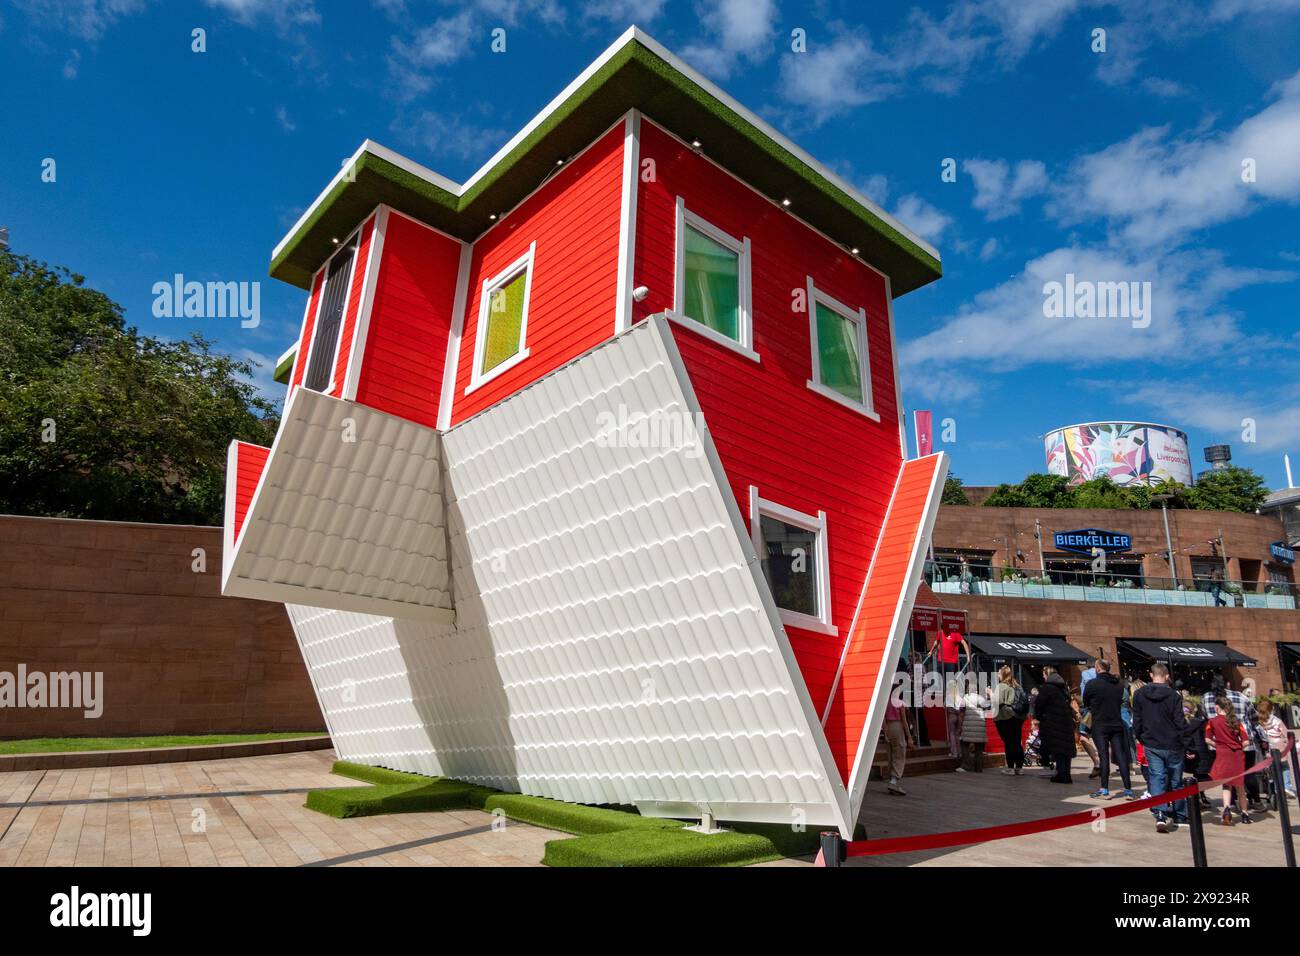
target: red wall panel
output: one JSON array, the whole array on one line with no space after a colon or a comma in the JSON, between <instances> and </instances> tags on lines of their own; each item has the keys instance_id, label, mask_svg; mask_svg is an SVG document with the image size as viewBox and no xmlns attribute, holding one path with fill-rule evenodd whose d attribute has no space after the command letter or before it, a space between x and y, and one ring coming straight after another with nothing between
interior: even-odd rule
<instances>
[{"instance_id":1,"label":"red wall panel","mask_svg":"<svg viewBox=\"0 0 1300 956\"><path fill-rule=\"evenodd\" d=\"M271 449L239 440L236 444L236 474L233 537L238 541L244 520Z\"/></svg>"},{"instance_id":2,"label":"red wall panel","mask_svg":"<svg viewBox=\"0 0 1300 956\"><path fill-rule=\"evenodd\" d=\"M351 282L340 331L333 379L334 386L327 394L341 398L359 314L365 276L374 232L375 216L371 216L361 228L357 251L353 264Z\"/></svg>"},{"instance_id":3,"label":"red wall panel","mask_svg":"<svg viewBox=\"0 0 1300 956\"><path fill-rule=\"evenodd\" d=\"M456 424L538 379L614 334L624 131L621 122L475 242L472 256L464 330L460 344L452 422ZM474 357L482 284L526 253L532 242L537 242L525 340L529 357L467 395Z\"/></svg>"},{"instance_id":4,"label":"red wall panel","mask_svg":"<svg viewBox=\"0 0 1300 956\"><path fill-rule=\"evenodd\" d=\"M366 405L432 427L436 426L461 253L461 243L390 210L386 221L363 361L358 381L357 400Z\"/></svg>"},{"instance_id":5,"label":"red wall panel","mask_svg":"<svg viewBox=\"0 0 1300 956\"><path fill-rule=\"evenodd\" d=\"M302 331L298 345L289 391L300 385L304 377L308 348L314 329L314 324L325 273L324 267L316 272L306 309Z\"/></svg>"},{"instance_id":6,"label":"red wall panel","mask_svg":"<svg viewBox=\"0 0 1300 956\"><path fill-rule=\"evenodd\" d=\"M649 287L645 301L635 304L634 319L673 308L676 197L683 196L687 209L734 236L751 239L754 347L762 360L757 363L674 323L673 330L741 512L748 516L749 486L758 486L760 497L811 515L827 511L832 615L840 637L787 627L796 657L818 712L825 704L902 459L885 280L880 274L648 121L641 126L641 162L654 159L655 181L639 183L633 284ZM804 290L810 274L817 288L849 306L866 308L873 402L879 423L806 388L811 374L811 344L807 312L793 312L795 290Z\"/></svg>"}]
</instances>

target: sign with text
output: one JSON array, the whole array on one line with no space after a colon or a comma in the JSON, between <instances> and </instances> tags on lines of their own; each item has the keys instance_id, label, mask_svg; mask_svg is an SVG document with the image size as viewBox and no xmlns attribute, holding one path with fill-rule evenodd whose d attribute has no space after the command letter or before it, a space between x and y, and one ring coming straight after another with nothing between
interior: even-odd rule
<instances>
[{"instance_id":1,"label":"sign with text","mask_svg":"<svg viewBox=\"0 0 1300 956\"><path fill-rule=\"evenodd\" d=\"M915 630L928 631L938 631L940 622L939 609L934 608L916 607L912 614L911 628Z\"/></svg>"},{"instance_id":2,"label":"sign with text","mask_svg":"<svg viewBox=\"0 0 1300 956\"><path fill-rule=\"evenodd\" d=\"M1269 547L1269 552L1272 559L1289 565L1293 564L1295 559L1295 552L1286 541L1272 542Z\"/></svg>"},{"instance_id":3,"label":"sign with text","mask_svg":"<svg viewBox=\"0 0 1300 956\"><path fill-rule=\"evenodd\" d=\"M960 633L967 634L967 619L966 612L961 610L949 610L945 609L940 611L940 622L944 631L949 632L956 630Z\"/></svg>"},{"instance_id":4,"label":"sign with text","mask_svg":"<svg viewBox=\"0 0 1300 956\"><path fill-rule=\"evenodd\" d=\"M1095 547L1109 553L1126 552L1131 549L1132 540L1130 535L1093 528L1054 533L1055 546L1059 549L1084 554L1091 554Z\"/></svg>"}]
</instances>

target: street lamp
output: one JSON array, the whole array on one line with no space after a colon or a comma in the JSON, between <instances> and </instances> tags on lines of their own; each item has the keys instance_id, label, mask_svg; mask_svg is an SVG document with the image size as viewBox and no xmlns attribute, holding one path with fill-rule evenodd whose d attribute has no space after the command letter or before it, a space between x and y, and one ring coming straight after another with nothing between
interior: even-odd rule
<instances>
[{"instance_id":1,"label":"street lamp","mask_svg":"<svg viewBox=\"0 0 1300 956\"><path fill-rule=\"evenodd\" d=\"M1167 503L1173 496L1169 494L1156 494L1151 496L1151 500L1159 502L1161 506L1167 547L1167 562L1176 591L1179 584L1174 557L1170 533L1167 509Z\"/></svg>"}]
</instances>

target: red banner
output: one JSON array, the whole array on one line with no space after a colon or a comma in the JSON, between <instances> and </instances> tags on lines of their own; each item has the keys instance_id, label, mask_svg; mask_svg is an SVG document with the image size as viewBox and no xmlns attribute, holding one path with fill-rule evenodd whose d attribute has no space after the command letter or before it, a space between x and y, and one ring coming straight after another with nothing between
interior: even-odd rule
<instances>
[{"instance_id":1,"label":"red banner","mask_svg":"<svg viewBox=\"0 0 1300 956\"><path fill-rule=\"evenodd\" d=\"M932 454L932 412L928 410L919 410L914 412L915 429L918 457L924 457Z\"/></svg>"},{"instance_id":2,"label":"red banner","mask_svg":"<svg viewBox=\"0 0 1300 956\"><path fill-rule=\"evenodd\" d=\"M965 611L959 610L951 610L945 609L940 612L940 616L942 627L945 632L950 632L955 629L963 635L967 634L967 616Z\"/></svg>"}]
</instances>

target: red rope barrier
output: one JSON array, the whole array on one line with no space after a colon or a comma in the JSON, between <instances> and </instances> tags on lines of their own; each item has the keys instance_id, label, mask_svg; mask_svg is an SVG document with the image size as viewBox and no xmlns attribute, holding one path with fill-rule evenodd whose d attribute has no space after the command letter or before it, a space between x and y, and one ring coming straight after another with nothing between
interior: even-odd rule
<instances>
[{"instance_id":1,"label":"red rope barrier","mask_svg":"<svg viewBox=\"0 0 1300 956\"><path fill-rule=\"evenodd\" d=\"M1116 805L1105 804L1078 812L1031 821L923 835L851 842L844 844L848 856L871 856L913 851L938 849L993 841L1071 827L1103 818L1118 817L1193 796L1211 788L1230 785L1272 765L1274 759L1270 756L1232 778L1204 781L1162 794ZM1291 749L1294 741L1288 741L1287 746L1278 756L1285 756Z\"/></svg>"}]
</instances>

